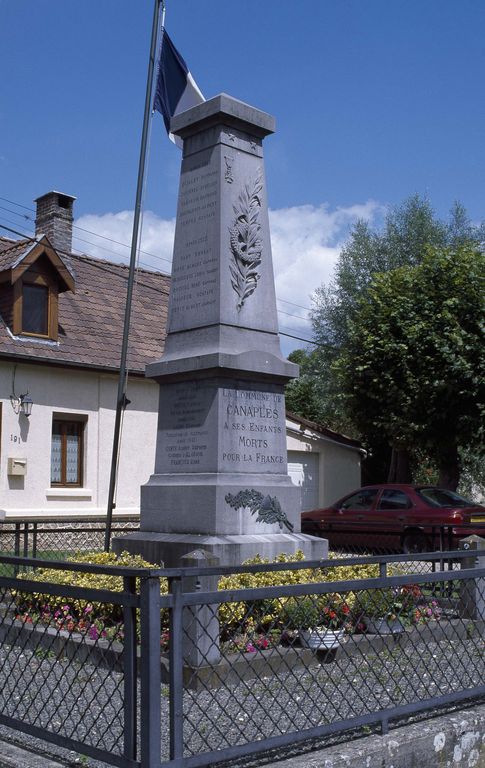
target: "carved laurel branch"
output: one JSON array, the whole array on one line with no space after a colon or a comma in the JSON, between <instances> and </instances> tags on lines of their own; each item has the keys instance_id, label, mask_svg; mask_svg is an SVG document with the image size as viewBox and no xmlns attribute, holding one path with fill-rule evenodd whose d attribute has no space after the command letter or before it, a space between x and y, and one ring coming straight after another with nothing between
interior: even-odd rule
<instances>
[{"instance_id":1,"label":"carved laurel branch","mask_svg":"<svg viewBox=\"0 0 485 768\"><path fill-rule=\"evenodd\" d=\"M235 217L233 225L229 230L232 259L230 263L231 279L231 284L239 299L237 306L238 312L242 307L246 299L255 291L260 276L257 270L261 263L262 251L262 242L259 236L261 228L260 222L261 194L263 186L261 168L259 168L256 177L253 182L246 183L239 195L237 202L233 207Z\"/></svg>"},{"instance_id":2,"label":"carved laurel branch","mask_svg":"<svg viewBox=\"0 0 485 768\"><path fill-rule=\"evenodd\" d=\"M239 492L235 495L229 494L225 495L225 501L233 508L238 509L242 507L246 507L250 509L252 515L257 514L256 522L260 522L269 524L278 523L281 530L285 526L291 533L294 528L293 524L289 521L277 498L265 495L254 489L246 489Z\"/></svg>"}]
</instances>

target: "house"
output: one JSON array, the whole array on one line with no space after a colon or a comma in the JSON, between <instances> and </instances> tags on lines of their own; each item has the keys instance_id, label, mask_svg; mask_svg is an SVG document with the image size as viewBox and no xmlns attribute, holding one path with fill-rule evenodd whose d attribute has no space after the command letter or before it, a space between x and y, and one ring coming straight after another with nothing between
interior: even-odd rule
<instances>
[{"instance_id":1,"label":"house","mask_svg":"<svg viewBox=\"0 0 485 768\"><path fill-rule=\"evenodd\" d=\"M19 239L0 237L0 514L9 519L57 519L98 517L106 513L118 376L128 274L128 267L72 253L73 197L54 191L37 198L35 237ZM165 332L170 276L138 269L134 294L128 360L127 406L124 412L116 496L116 515L122 517L139 511L139 489L153 471L158 403L158 385L144 376L145 365L161 356ZM359 443L289 414L287 425L290 471L304 492L304 508L332 501L338 495L359 485L362 450Z\"/></svg>"},{"instance_id":2,"label":"house","mask_svg":"<svg viewBox=\"0 0 485 768\"><path fill-rule=\"evenodd\" d=\"M286 429L288 460L288 472L293 482L302 488L301 501L302 511L328 506L347 493L360 486L361 478L361 460L367 456L359 441L350 438L321 425L287 412L286 417Z\"/></svg>"}]
</instances>

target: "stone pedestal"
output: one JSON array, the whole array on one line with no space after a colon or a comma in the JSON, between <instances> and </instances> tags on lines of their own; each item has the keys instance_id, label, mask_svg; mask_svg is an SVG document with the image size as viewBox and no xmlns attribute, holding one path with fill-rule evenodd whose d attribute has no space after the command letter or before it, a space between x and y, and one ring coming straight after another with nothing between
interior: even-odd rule
<instances>
[{"instance_id":1,"label":"stone pedestal","mask_svg":"<svg viewBox=\"0 0 485 768\"><path fill-rule=\"evenodd\" d=\"M183 656L184 666L191 668L197 668L203 666L211 666L220 662L221 658L220 649L220 628L218 616L218 605L204 605L185 606L183 618ZM187 577L183 579L183 592L206 592L217 591L218 576L202 576L196 577ZM218 566L217 557L210 556L202 550L195 550L182 557L180 564L184 567L193 567L200 568Z\"/></svg>"},{"instance_id":2,"label":"stone pedestal","mask_svg":"<svg viewBox=\"0 0 485 768\"><path fill-rule=\"evenodd\" d=\"M274 118L223 94L173 118L171 130L183 139L184 146L176 226L167 335L162 358L147 367L147 375L161 384L155 471L141 491L141 532L122 539L123 548L139 552L152 561L178 566L180 556L200 547L218 557L222 564L235 564L256 554L269 557L302 549L308 558L326 557L327 547L325 541L300 533L299 488L293 485L287 473L284 384L298 374L298 367L282 357L279 342L262 145L263 138L274 131Z\"/></svg>"}]
</instances>

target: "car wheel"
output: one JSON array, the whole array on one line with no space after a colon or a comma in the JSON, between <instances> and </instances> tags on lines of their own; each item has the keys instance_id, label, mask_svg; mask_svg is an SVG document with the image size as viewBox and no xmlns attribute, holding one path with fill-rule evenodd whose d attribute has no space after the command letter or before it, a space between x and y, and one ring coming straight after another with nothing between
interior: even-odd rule
<instances>
[{"instance_id":1,"label":"car wheel","mask_svg":"<svg viewBox=\"0 0 485 768\"><path fill-rule=\"evenodd\" d=\"M429 541L427 537L424 533L417 531L406 533L402 541L402 549L405 554L415 554L430 551Z\"/></svg>"}]
</instances>

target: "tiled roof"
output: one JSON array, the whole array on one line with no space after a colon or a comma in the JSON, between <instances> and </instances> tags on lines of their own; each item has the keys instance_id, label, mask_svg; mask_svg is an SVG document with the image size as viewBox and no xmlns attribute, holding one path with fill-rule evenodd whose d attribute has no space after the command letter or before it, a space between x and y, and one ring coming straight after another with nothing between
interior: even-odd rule
<instances>
[{"instance_id":1,"label":"tiled roof","mask_svg":"<svg viewBox=\"0 0 485 768\"><path fill-rule=\"evenodd\" d=\"M33 244L31 240L22 240L12 243L10 240L5 248L0 249L0 272L10 268L15 265L17 261L26 250L28 248Z\"/></svg>"},{"instance_id":2,"label":"tiled roof","mask_svg":"<svg viewBox=\"0 0 485 768\"><path fill-rule=\"evenodd\" d=\"M13 268L20 264L26 256L34 251L37 245L50 247L46 251L52 255L56 255L57 267L59 271L59 261L67 270L71 278L75 277L72 261L70 255L54 250L47 236L43 234L38 234L35 238L31 238L15 241L8 241L5 248L0 247L0 272ZM0 237L0 245L3 239Z\"/></svg>"},{"instance_id":3,"label":"tiled roof","mask_svg":"<svg viewBox=\"0 0 485 768\"><path fill-rule=\"evenodd\" d=\"M14 245L15 245L19 242L5 237L0 237L0 252L1 252L8 249Z\"/></svg>"},{"instance_id":4,"label":"tiled roof","mask_svg":"<svg viewBox=\"0 0 485 768\"><path fill-rule=\"evenodd\" d=\"M335 441L358 449L362 449L362 445L360 441L341 434L323 425L306 419L287 410L286 414L286 418L297 423L302 427L323 435L328 438Z\"/></svg>"},{"instance_id":5,"label":"tiled roof","mask_svg":"<svg viewBox=\"0 0 485 768\"><path fill-rule=\"evenodd\" d=\"M76 275L75 292L67 291L59 295L59 342L46 342L26 337L12 337L4 322L0 318L0 357L13 356L18 360L28 360L106 369L119 369L129 268L127 266L73 254L70 258ZM133 372L143 373L146 364L159 358L162 352L167 319L169 276L140 269L137 273L132 306L128 360L128 369ZM14 248L0 253L0 260Z\"/></svg>"}]
</instances>

